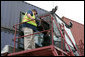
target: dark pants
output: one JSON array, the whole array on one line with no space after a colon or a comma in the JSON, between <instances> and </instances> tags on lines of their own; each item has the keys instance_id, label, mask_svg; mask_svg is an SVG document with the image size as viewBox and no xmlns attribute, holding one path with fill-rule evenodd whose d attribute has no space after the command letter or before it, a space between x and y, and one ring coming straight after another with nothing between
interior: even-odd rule
<instances>
[{"instance_id":1,"label":"dark pants","mask_svg":"<svg viewBox=\"0 0 85 57\"><path fill-rule=\"evenodd\" d=\"M44 46L48 46L51 45L51 38L48 34L44 34L43 39L42 45Z\"/></svg>"},{"instance_id":2,"label":"dark pants","mask_svg":"<svg viewBox=\"0 0 85 57\"><path fill-rule=\"evenodd\" d=\"M43 39L42 46L49 46L51 43L51 34L52 33L46 34L49 32L43 32L44 36L43 34ZM48 30L50 29L49 24L45 22L43 22L42 21L41 26L37 27L39 31ZM48 35L50 34L50 36Z\"/></svg>"}]
</instances>

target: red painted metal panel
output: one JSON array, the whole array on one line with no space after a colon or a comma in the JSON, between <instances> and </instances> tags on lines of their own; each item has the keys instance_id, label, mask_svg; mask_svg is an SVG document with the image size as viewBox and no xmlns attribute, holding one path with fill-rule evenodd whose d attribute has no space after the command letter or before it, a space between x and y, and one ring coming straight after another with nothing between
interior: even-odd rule
<instances>
[{"instance_id":1,"label":"red painted metal panel","mask_svg":"<svg viewBox=\"0 0 85 57\"><path fill-rule=\"evenodd\" d=\"M15 52L16 42L15 43L16 39L16 30L17 30L15 25L15 30L14 41L14 51L12 52Z\"/></svg>"},{"instance_id":2,"label":"red painted metal panel","mask_svg":"<svg viewBox=\"0 0 85 57\"><path fill-rule=\"evenodd\" d=\"M51 52L53 52L54 56L58 56L58 54L56 50L55 49Z\"/></svg>"},{"instance_id":3,"label":"red painted metal panel","mask_svg":"<svg viewBox=\"0 0 85 57\"><path fill-rule=\"evenodd\" d=\"M65 43L68 45L68 48L69 48L70 52L66 54L70 55L70 56L74 56L74 54L72 50L66 41L64 35L62 33L61 29L60 30L54 18L51 15L52 27L51 27L51 33L52 33L52 45L49 46L46 46L46 47L41 47L42 48L32 49L32 50L25 50L26 51L14 52L14 53L8 54L8 56L16 56L16 55L26 55L26 56L30 56L31 55L31 56L37 55L37 56L43 56L43 55L47 55L47 56L53 55L53 56L58 56L58 55L61 55L64 56L65 53L63 54L64 51L63 52L62 51L57 50L54 48L54 40L53 40L53 19L57 27L58 27L59 30L62 38L64 38ZM16 29L15 29L15 35L16 35ZM15 26L20 25L20 24L17 24ZM30 35L34 35L34 34L31 34L29 35L30 36ZM42 33L40 32L36 34ZM14 41L14 45L15 45L15 41ZM23 36L23 37L26 37L26 36ZM16 37L15 37L15 40L16 40ZM14 49L15 49L15 46L14 46ZM59 51L58 53L57 51ZM16 28L16 27L15 28ZM64 27L63 27L64 28ZM65 32L66 33L66 32ZM19 38L19 37L18 37ZM62 44L63 44L63 43ZM62 50L62 49L61 49Z\"/></svg>"},{"instance_id":4,"label":"red painted metal panel","mask_svg":"<svg viewBox=\"0 0 85 57\"><path fill-rule=\"evenodd\" d=\"M35 49L22 51L14 53L8 54L8 56L11 56L20 55L32 52L41 51L42 53L42 50L50 49L51 47L52 46L48 46L44 47L38 48Z\"/></svg>"},{"instance_id":5,"label":"red painted metal panel","mask_svg":"<svg viewBox=\"0 0 85 57\"><path fill-rule=\"evenodd\" d=\"M18 52L14 53L8 54L8 56L58 56L58 54L55 48L53 51L52 48L54 46L51 45L49 46L43 47L35 49L23 51Z\"/></svg>"},{"instance_id":6,"label":"red painted metal panel","mask_svg":"<svg viewBox=\"0 0 85 57\"><path fill-rule=\"evenodd\" d=\"M79 43L79 40L82 40L84 44L84 25L74 21L69 19L65 17L62 17L62 18L67 24L71 21L73 23L73 27L71 29L73 35L77 44Z\"/></svg>"},{"instance_id":7,"label":"red painted metal panel","mask_svg":"<svg viewBox=\"0 0 85 57\"><path fill-rule=\"evenodd\" d=\"M76 43L79 49L82 50L80 49L84 50L84 25L74 21L69 19L70 18L63 17L62 18L67 24L71 21L73 24L73 28L72 26L71 31L75 40ZM80 51L81 53L82 55L82 51ZM82 41L82 43L79 42ZM82 46L82 48L79 47ZM84 52L84 51L83 50L83 52ZM83 54L84 56L84 53Z\"/></svg>"}]
</instances>

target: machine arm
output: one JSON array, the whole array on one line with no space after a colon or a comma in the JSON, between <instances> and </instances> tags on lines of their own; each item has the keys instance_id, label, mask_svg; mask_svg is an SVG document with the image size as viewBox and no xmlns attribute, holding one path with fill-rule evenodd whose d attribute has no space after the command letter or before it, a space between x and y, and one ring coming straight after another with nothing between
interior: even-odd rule
<instances>
[{"instance_id":1,"label":"machine arm","mask_svg":"<svg viewBox=\"0 0 85 57\"><path fill-rule=\"evenodd\" d=\"M63 19L62 21L62 17L61 19L55 12L57 11L58 7L57 5L56 7L52 9L53 10L49 12L54 16L58 17L65 25L66 27L70 29L70 27L71 29L73 24L70 22L69 25L67 24L66 23Z\"/></svg>"}]
</instances>

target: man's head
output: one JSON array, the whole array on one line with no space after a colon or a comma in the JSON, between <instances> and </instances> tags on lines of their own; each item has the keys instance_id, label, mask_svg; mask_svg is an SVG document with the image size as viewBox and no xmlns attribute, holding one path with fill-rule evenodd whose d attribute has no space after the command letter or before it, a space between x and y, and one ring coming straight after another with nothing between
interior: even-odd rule
<instances>
[{"instance_id":1,"label":"man's head","mask_svg":"<svg viewBox=\"0 0 85 57\"><path fill-rule=\"evenodd\" d=\"M38 14L36 9L32 9L32 11L34 14L34 15Z\"/></svg>"}]
</instances>

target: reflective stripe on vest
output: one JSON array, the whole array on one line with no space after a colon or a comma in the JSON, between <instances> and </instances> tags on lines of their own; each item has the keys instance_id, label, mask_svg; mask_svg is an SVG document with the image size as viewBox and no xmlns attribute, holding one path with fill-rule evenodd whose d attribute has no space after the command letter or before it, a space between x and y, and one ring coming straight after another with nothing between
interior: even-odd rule
<instances>
[{"instance_id":1,"label":"reflective stripe on vest","mask_svg":"<svg viewBox=\"0 0 85 57\"><path fill-rule=\"evenodd\" d=\"M24 18L26 19L21 22L25 22L29 20L32 20L31 19L27 17L27 13L26 11ZM37 26L36 21L34 20L32 21L26 22L32 25ZM33 14L32 18L34 18L35 19L35 15ZM28 19L28 20L27 20L27 19Z\"/></svg>"}]
</instances>

